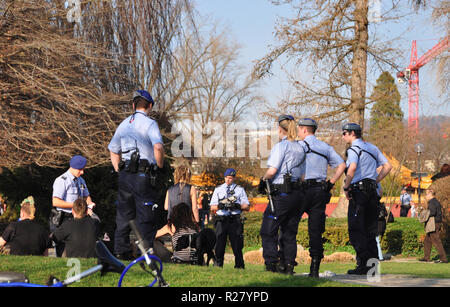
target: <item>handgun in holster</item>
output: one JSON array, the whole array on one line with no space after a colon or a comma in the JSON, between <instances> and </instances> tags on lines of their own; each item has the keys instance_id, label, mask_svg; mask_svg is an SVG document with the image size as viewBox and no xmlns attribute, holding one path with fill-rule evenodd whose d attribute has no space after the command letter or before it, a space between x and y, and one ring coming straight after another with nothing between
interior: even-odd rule
<instances>
[{"instance_id":1,"label":"handgun in holster","mask_svg":"<svg viewBox=\"0 0 450 307\"><path fill-rule=\"evenodd\" d=\"M155 164L151 164L146 167L146 171L145 171L149 176L150 184L152 187L156 187L156 184L158 175L159 167Z\"/></svg>"}]
</instances>

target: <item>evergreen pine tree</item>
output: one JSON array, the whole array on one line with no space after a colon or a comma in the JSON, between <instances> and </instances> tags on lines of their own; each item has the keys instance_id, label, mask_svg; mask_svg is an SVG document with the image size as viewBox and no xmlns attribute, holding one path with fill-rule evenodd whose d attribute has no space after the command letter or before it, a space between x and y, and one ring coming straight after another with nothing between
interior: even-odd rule
<instances>
[{"instance_id":1,"label":"evergreen pine tree","mask_svg":"<svg viewBox=\"0 0 450 307\"><path fill-rule=\"evenodd\" d=\"M401 97L396 85L394 79L390 73L385 71L378 78L373 92L370 98L375 102L371 111L370 126L370 135L374 137L380 133L385 134L390 131L392 132L403 127L403 113L400 106L400 101Z\"/></svg>"}]
</instances>

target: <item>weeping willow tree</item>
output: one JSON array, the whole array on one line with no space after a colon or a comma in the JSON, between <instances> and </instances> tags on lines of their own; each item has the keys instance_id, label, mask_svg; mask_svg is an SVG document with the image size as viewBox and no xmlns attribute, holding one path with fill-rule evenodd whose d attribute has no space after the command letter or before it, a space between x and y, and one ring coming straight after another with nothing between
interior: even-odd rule
<instances>
[{"instance_id":1,"label":"weeping willow tree","mask_svg":"<svg viewBox=\"0 0 450 307\"><path fill-rule=\"evenodd\" d=\"M203 38L197 28L196 21L197 16L190 0L130 0L124 1L106 0L69 1L51 0L0 0L0 128L2 132L0 136L0 166L13 167L31 164L54 167L65 165L73 154L80 153L90 158L89 167L109 162L107 145L120 121L132 112L130 100L134 89L147 89L156 102L152 116L156 118L164 136L170 137L170 121L194 112L202 112L202 104L211 108L211 113L221 110L228 115L230 120L236 120L254 98L252 92L255 84L252 78L238 82L240 71L236 64L237 49L220 35L213 35L208 39ZM204 96L211 88L216 92L218 99Z\"/></svg>"},{"instance_id":2,"label":"weeping willow tree","mask_svg":"<svg viewBox=\"0 0 450 307\"><path fill-rule=\"evenodd\" d=\"M157 99L159 108L163 109L166 101L164 93L168 87L173 64L172 49L182 35L181 26L181 17L189 14L189 2L184 0L174 1L157 0L103 1L81 1L79 22L71 22L68 15L70 7L65 7L63 1L25 0L0 0L0 128L2 132L0 136L0 166L13 167L34 163L40 166L63 166L74 153L82 153L90 158L90 167L107 162L109 158L106 152L107 144L118 123L130 109L130 95L136 88L147 88Z\"/></svg>"}]
</instances>

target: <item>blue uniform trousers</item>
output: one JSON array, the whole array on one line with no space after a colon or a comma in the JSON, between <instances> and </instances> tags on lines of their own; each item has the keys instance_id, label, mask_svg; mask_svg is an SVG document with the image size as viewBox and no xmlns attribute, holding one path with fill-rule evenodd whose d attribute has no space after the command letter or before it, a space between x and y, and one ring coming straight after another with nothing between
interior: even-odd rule
<instances>
[{"instance_id":1,"label":"blue uniform trousers","mask_svg":"<svg viewBox=\"0 0 450 307\"><path fill-rule=\"evenodd\" d=\"M119 174L118 191L118 200L116 212L116 226L114 242L114 252L117 254L123 254L131 251L129 236L131 229L129 224L130 220L134 219L139 231L144 239L152 248L157 229L153 210L153 206L155 201L154 195L156 194L150 184L150 180L148 175L142 172L135 173L131 173L123 169Z\"/></svg>"},{"instance_id":2,"label":"blue uniform trousers","mask_svg":"<svg viewBox=\"0 0 450 307\"><path fill-rule=\"evenodd\" d=\"M244 243L243 232L243 227L240 219L240 215L236 215L232 216L220 216L216 217L216 222L215 226L216 232L216 241L215 250L216 262L218 266L223 266L225 250L227 240L227 236L229 238L235 259L235 268L244 268L244 262L243 255L242 251Z\"/></svg>"},{"instance_id":3,"label":"blue uniform trousers","mask_svg":"<svg viewBox=\"0 0 450 307\"><path fill-rule=\"evenodd\" d=\"M296 265L295 259L297 252L296 234L297 236L299 222L301 218L303 191L295 189L290 193L280 193L273 196L276 218L273 217L269 203L264 213L260 231L260 235L262 240L263 256L266 264L274 264L280 261L289 264ZM281 234L279 235L279 230Z\"/></svg>"},{"instance_id":4,"label":"blue uniform trousers","mask_svg":"<svg viewBox=\"0 0 450 307\"><path fill-rule=\"evenodd\" d=\"M311 258L318 258L322 259L324 250L323 245L322 235L325 229L325 225L326 215L325 216L326 205L329 200L329 192L323 190L322 186L314 186L312 187L306 188L305 192L304 205L304 210L301 214L305 212L308 214L308 224L309 244L310 248L309 250Z\"/></svg>"},{"instance_id":5,"label":"blue uniform trousers","mask_svg":"<svg viewBox=\"0 0 450 307\"><path fill-rule=\"evenodd\" d=\"M358 265L365 266L367 261L372 258L378 258L378 252L376 238L378 231L378 208L379 198L375 190L369 192L358 190L353 190L351 194L352 198L349 202L348 213L348 228L350 241L356 252L356 256Z\"/></svg>"}]
</instances>

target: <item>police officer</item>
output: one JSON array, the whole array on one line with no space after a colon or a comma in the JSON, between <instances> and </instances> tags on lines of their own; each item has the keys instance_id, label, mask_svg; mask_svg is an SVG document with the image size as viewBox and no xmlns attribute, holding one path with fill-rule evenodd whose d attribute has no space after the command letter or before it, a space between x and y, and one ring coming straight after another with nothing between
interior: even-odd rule
<instances>
[{"instance_id":1,"label":"police officer","mask_svg":"<svg viewBox=\"0 0 450 307\"><path fill-rule=\"evenodd\" d=\"M269 203L264 213L260 233L262 241L263 253L266 269L268 271L290 274L294 273L295 260L297 252L296 236L298 231L298 225L301 217L303 193L300 187L299 182L304 171L302 168L304 164L305 153L302 147L296 140L297 135L295 119L289 115L282 115L278 118L279 128L279 134L281 141L275 145L271 151L267 164L268 169L261 180L259 190L261 191L264 187L264 182L269 179L271 190L270 192L273 203L273 210ZM279 238L279 231L281 234Z\"/></svg>"},{"instance_id":2,"label":"police officer","mask_svg":"<svg viewBox=\"0 0 450 307\"><path fill-rule=\"evenodd\" d=\"M154 105L154 102L150 94L144 90L139 90L134 93L132 106L134 113L125 119L118 127L108 146L112 164L116 172L119 172L118 187L118 194L116 214L116 227L114 243L114 253L120 259L127 260L132 259L129 237L130 231L129 221L135 219L137 227L151 248L157 230L155 221L154 210L156 203L155 176L163 166L164 160L163 142L157 122L148 116Z\"/></svg>"},{"instance_id":3,"label":"police officer","mask_svg":"<svg viewBox=\"0 0 450 307\"><path fill-rule=\"evenodd\" d=\"M304 183L305 194L304 203L304 207L305 211L308 215L308 227L311 262L310 272L309 277L319 277L319 269L321 260L323 257L323 251L322 234L325 228L325 210L331 196L330 192L336 182L342 175L346 167L344 161L335 151L330 145L317 139L315 133L318 127L317 123L313 119L303 118L298 121L297 133L301 141L299 142L303 147L306 153ZM327 170L329 165L336 170L333 176L327 181Z\"/></svg>"},{"instance_id":4,"label":"police officer","mask_svg":"<svg viewBox=\"0 0 450 307\"><path fill-rule=\"evenodd\" d=\"M53 186L52 203L53 207L50 219L50 231L52 232L65 221L73 218L72 211L73 203L79 198L84 198L89 207L89 211L95 207L95 203L91 199L90 194L85 181L81 176L83 175L87 163L87 159L80 155L76 155L71 158L69 169L63 174L55 179ZM61 257L65 247L64 243L56 243L56 253L58 257Z\"/></svg>"},{"instance_id":5,"label":"police officer","mask_svg":"<svg viewBox=\"0 0 450 307\"><path fill-rule=\"evenodd\" d=\"M232 168L228 168L224 173L225 183L215 188L211 200L210 205L211 211L217 211L215 219L216 239L215 251L216 261L216 265L222 267L223 265L227 237L229 237L235 260L235 268L245 269L242 251L244 242L243 235L243 222L241 219L242 210L248 210L249 206L249 202L244 189L234 183L236 174L236 170Z\"/></svg>"},{"instance_id":6,"label":"police officer","mask_svg":"<svg viewBox=\"0 0 450 307\"><path fill-rule=\"evenodd\" d=\"M352 123L348 123L342 126L343 134L343 140L350 146L347 150L347 172L344 184L344 189L347 199L349 199L348 216L348 224L350 241L356 252L357 262L357 266L354 270L349 270L347 274L365 275L371 268L367 266L367 261L373 258L378 259L378 253L376 239L378 228L378 212L379 198L377 194L377 185L390 171L392 167L386 158L376 146L362 140L362 129L358 124ZM379 167L379 173L376 172Z\"/></svg>"}]
</instances>

